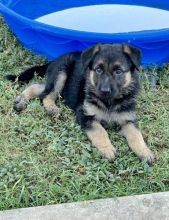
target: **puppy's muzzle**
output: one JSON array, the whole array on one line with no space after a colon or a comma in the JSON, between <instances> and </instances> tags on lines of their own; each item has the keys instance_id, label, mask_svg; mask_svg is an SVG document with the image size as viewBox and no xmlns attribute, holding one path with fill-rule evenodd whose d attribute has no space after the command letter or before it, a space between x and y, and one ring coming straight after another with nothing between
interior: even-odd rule
<instances>
[{"instance_id":1,"label":"puppy's muzzle","mask_svg":"<svg viewBox=\"0 0 169 220\"><path fill-rule=\"evenodd\" d=\"M111 93L111 86L109 80L108 76L107 78L106 76L103 80L102 78L102 82L100 84L99 88L99 92L103 95L110 95Z\"/></svg>"}]
</instances>

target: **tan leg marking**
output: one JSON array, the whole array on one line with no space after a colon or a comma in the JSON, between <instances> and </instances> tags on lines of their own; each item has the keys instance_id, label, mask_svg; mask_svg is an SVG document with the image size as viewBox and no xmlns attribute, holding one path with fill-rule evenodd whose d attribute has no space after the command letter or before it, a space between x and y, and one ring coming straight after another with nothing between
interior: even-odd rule
<instances>
[{"instance_id":1,"label":"tan leg marking","mask_svg":"<svg viewBox=\"0 0 169 220\"><path fill-rule=\"evenodd\" d=\"M62 91L65 85L65 84L67 77L66 73L63 71L61 71L60 74L59 74L55 84L54 93L56 95L56 99L57 97Z\"/></svg>"},{"instance_id":2,"label":"tan leg marking","mask_svg":"<svg viewBox=\"0 0 169 220\"><path fill-rule=\"evenodd\" d=\"M47 113L49 116L56 115L58 116L60 112L58 107L57 107L55 103L57 98L62 91L64 87L67 77L65 72L60 72L60 74L59 74L55 84L54 92L52 92L46 96L43 100L43 104L47 112Z\"/></svg>"},{"instance_id":3,"label":"tan leg marking","mask_svg":"<svg viewBox=\"0 0 169 220\"><path fill-rule=\"evenodd\" d=\"M142 159L147 161L147 163L152 164L152 163L154 160L155 159L153 154L149 148L146 145L143 139L141 132L131 123L128 124L123 126L122 129L121 134L126 137L127 140L130 148Z\"/></svg>"},{"instance_id":4,"label":"tan leg marking","mask_svg":"<svg viewBox=\"0 0 169 220\"><path fill-rule=\"evenodd\" d=\"M43 84L33 84L31 85L24 90L21 94L22 95L17 96L15 100L14 105L15 110L20 111L24 110L24 108L25 110L30 99L32 99L38 97L43 91L45 87L45 85Z\"/></svg>"},{"instance_id":5,"label":"tan leg marking","mask_svg":"<svg viewBox=\"0 0 169 220\"><path fill-rule=\"evenodd\" d=\"M56 115L58 116L60 112L58 107L56 106L55 101L55 95L53 92L51 93L44 98L43 101L44 108L46 109L47 113L49 116Z\"/></svg>"},{"instance_id":6,"label":"tan leg marking","mask_svg":"<svg viewBox=\"0 0 169 220\"><path fill-rule=\"evenodd\" d=\"M117 153L116 154L116 150L111 143L109 139L108 135L106 131L101 125L99 122L94 121L92 124L92 128L88 130L86 130L86 133L88 137L94 146L99 149L106 158L110 159L114 159Z\"/></svg>"}]
</instances>

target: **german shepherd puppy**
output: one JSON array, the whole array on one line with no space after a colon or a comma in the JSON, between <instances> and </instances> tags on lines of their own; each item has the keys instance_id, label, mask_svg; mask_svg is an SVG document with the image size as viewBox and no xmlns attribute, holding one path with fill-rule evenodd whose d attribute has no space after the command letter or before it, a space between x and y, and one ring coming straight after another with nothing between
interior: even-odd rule
<instances>
[{"instance_id":1,"label":"german shepherd puppy","mask_svg":"<svg viewBox=\"0 0 169 220\"><path fill-rule=\"evenodd\" d=\"M136 100L139 89L139 78L137 72L139 69L141 58L141 54L140 50L132 46L125 44L98 44L82 52L76 52L67 54L43 66L39 66L31 68L22 73L17 79L20 81L29 81L34 75L35 70L40 76L47 75L47 79L46 84L34 84L25 89L20 95L16 97L14 108L18 111L25 109L30 99L37 97L41 99L46 110L49 115L59 114L59 110L56 104L59 93L63 98L67 106L68 106L75 112L77 121L95 147L99 149L106 158L110 159L114 159L118 153L110 141L105 128L114 124L118 125L121 129L120 133L127 139L129 147L142 159L151 165L154 160L154 156L150 149L146 146L141 133L136 125L136 112L135 114ZM16 80L16 76L12 75L6 76L10 80Z\"/></svg>"}]
</instances>

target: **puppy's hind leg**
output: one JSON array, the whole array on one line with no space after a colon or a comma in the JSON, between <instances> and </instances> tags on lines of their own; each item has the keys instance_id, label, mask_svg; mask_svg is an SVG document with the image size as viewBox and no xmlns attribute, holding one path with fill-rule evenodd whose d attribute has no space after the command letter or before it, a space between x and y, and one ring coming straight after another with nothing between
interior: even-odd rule
<instances>
[{"instance_id":1,"label":"puppy's hind leg","mask_svg":"<svg viewBox=\"0 0 169 220\"><path fill-rule=\"evenodd\" d=\"M45 90L47 90L46 88L48 88L48 86L47 84L42 96L41 97L43 101L43 104L46 110L48 115L51 116L55 115L58 116L60 112L58 107L57 107L55 103L57 98L61 93L65 85L65 84L67 77L66 72L62 71L60 71L54 84L54 87L51 92L46 94L46 92Z\"/></svg>"},{"instance_id":2,"label":"puppy's hind leg","mask_svg":"<svg viewBox=\"0 0 169 220\"><path fill-rule=\"evenodd\" d=\"M17 96L14 102L14 109L19 112L20 111L24 110L25 108L26 110L27 105L31 98L32 99L38 97L39 97L39 95L43 92L45 88L45 84L33 84L29 86L18 96Z\"/></svg>"},{"instance_id":3,"label":"puppy's hind leg","mask_svg":"<svg viewBox=\"0 0 169 220\"><path fill-rule=\"evenodd\" d=\"M56 115L54 116L59 116L60 112L59 108L56 106L55 102L56 98L54 92L52 92L46 96L43 100L43 105L46 111L47 111L47 115L51 116Z\"/></svg>"}]
</instances>

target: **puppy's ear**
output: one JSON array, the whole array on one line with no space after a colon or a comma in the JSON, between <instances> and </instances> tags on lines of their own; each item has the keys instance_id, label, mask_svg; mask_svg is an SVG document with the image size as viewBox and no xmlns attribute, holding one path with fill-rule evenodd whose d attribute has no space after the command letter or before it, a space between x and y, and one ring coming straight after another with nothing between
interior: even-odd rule
<instances>
[{"instance_id":1,"label":"puppy's ear","mask_svg":"<svg viewBox=\"0 0 169 220\"><path fill-rule=\"evenodd\" d=\"M101 46L102 45L98 44L94 46L85 50L86 51L82 52L81 57L82 62L85 68L89 67L89 69L91 65L90 65L92 61L96 55L101 50Z\"/></svg>"},{"instance_id":2,"label":"puppy's ear","mask_svg":"<svg viewBox=\"0 0 169 220\"><path fill-rule=\"evenodd\" d=\"M123 45L123 52L127 55L134 66L137 70L140 70L140 67L139 66L141 61L142 55L140 49L137 48L130 45L124 44Z\"/></svg>"}]
</instances>

